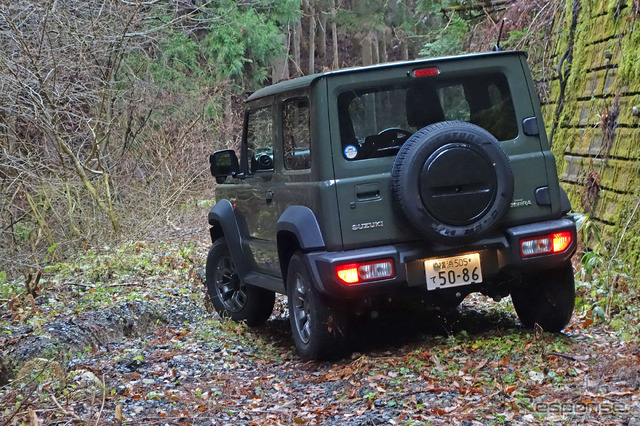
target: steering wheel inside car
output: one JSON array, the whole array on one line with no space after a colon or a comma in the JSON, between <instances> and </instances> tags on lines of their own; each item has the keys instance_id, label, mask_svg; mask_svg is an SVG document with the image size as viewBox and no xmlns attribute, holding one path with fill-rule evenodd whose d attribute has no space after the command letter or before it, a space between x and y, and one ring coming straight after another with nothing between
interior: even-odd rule
<instances>
[{"instance_id":1,"label":"steering wheel inside car","mask_svg":"<svg viewBox=\"0 0 640 426\"><path fill-rule=\"evenodd\" d=\"M395 155L405 142L413 133L404 129L395 127L391 127L383 130L371 138L374 144L374 157L378 157Z\"/></svg>"},{"instance_id":2,"label":"steering wheel inside car","mask_svg":"<svg viewBox=\"0 0 640 426\"><path fill-rule=\"evenodd\" d=\"M402 139L402 138L411 136L413 133L404 129L396 127L390 127L379 132L377 136L385 137L389 137L393 136L393 139Z\"/></svg>"}]
</instances>

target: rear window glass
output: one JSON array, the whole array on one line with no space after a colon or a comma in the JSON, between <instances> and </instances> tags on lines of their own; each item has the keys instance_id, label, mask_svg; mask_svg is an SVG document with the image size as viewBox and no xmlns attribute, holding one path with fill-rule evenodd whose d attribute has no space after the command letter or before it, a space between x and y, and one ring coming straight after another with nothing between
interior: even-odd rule
<instances>
[{"instance_id":1,"label":"rear window glass","mask_svg":"<svg viewBox=\"0 0 640 426\"><path fill-rule=\"evenodd\" d=\"M338 106L340 130L344 157L349 160L355 160L395 155L404 141L412 134L425 126L442 121L458 120L473 123L487 130L501 141L514 139L518 133L513 104L506 78L501 74L477 75L454 79L417 79L407 84L371 88L342 92L338 97Z\"/></svg>"}]
</instances>

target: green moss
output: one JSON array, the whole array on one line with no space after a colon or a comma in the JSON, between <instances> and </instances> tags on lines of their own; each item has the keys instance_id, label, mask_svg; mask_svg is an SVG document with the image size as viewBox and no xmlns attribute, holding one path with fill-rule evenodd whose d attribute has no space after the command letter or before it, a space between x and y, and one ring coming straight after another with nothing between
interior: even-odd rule
<instances>
[{"instance_id":1,"label":"green moss","mask_svg":"<svg viewBox=\"0 0 640 426\"><path fill-rule=\"evenodd\" d=\"M611 152L613 156L626 158L632 161L640 156L640 135L638 132L637 127L633 128L618 128L616 131L616 139L613 145Z\"/></svg>"},{"instance_id":2,"label":"green moss","mask_svg":"<svg viewBox=\"0 0 640 426\"><path fill-rule=\"evenodd\" d=\"M637 127L640 123L640 117L633 115L633 107L637 108L640 107L640 95L633 95L631 96L620 96L619 101L619 110L618 125L624 125L620 127Z\"/></svg>"},{"instance_id":3,"label":"green moss","mask_svg":"<svg viewBox=\"0 0 640 426\"><path fill-rule=\"evenodd\" d=\"M581 205L580 194L581 187L577 186L579 185L563 182L562 186L567 194L571 204L573 211L582 211Z\"/></svg>"},{"instance_id":4,"label":"green moss","mask_svg":"<svg viewBox=\"0 0 640 426\"><path fill-rule=\"evenodd\" d=\"M579 96L578 93L584 77L585 66L587 63L587 50L583 45L577 43L573 53L573 60L571 66L571 73L568 79L566 91L569 96L575 97Z\"/></svg>"},{"instance_id":5,"label":"green moss","mask_svg":"<svg viewBox=\"0 0 640 426\"><path fill-rule=\"evenodd\" d=\"M553 114L555 110L555 105L553 104L548 104L544 105L541 105L541 109L545 123L551 123L553 120Z\"/></svg>"},{"instance_id":6,"label":"green moss","mask_svg":"<svg viewBox=\"0 0 640 426\"><path fill-rule=\"evenodd\" d=\"M565 99L564 107L558 119L558 127L566 127L570 125L572 119L576 113L576 103L570 99Z\"/></svg>"},{"instance_id":7,"label":"green moss","mask_svg":"<svg viewBox=\"0 0 640 426\"><path fill-rule=\"evenodd\" d=\"M625 13L625 8L629 8L631 5L631 0L607 0L607 14L611 16L614 20L618 21Z\"/></svg>"},{"instance_id":8,"label":"green moss","mask_svg":"<svg viewBox=\"0 0 640 426\"><path fill-rule=\"evenodd\" d=\"M635 159L640 158L640 118L632 115L632 107L640 107L640 95L627 96L623 94L640 88L640 63L637 53L640 49L640 20L632 15L631 0L609 0L602 2L582 0L572 53L573 57L569 74L566 61L563 66L567 79L562 109L556 103L544 107L544 115L549 129L555 125L552 150L557 160L558 172L575 211L581 211L584 180L588 170L599 172L602 188L593 206L592 218L599 226L609 254L613 253L640 194L632 193L633 188L640 188L640 164ZM618 259L630 262L635 270L640 267L640 211L638 211L624 237ZM603 131L598 125L606 109L611 107L614 95L619 97L620 107L610 159L603 159ZM574 0L565 0L565 7L558 18L555 50L556 66L565 53L570 42L568 38ZM552 82L550 99L557 102L560 92L560 79ZM604 66L618 64L618 68L603 69Z\"/></svg>"},{"instance_id":9,"label":"green moss","mask_svg":"<svg viewBox=\"0 0 640 426\"><path fill-rule=\"evenodd\" d=\"M637 17L633 15L633 7L627 7L622 11L623 15L621 20L621 27L620 31L623 36L619 43L621 49L618 60L620 74L620 78L627 83L638 83L633 80L640 76L640 64L637 58L637 53L640 46L640 28L638 28L640 21Z\"/></svg>"},{"instance_id":10,"label":"green moss","mask_svg":"<svg viewBox=\"0 0 640 426\"><path fill-rule=\"evenodd\" d=\"M638 167L637 163L623 160L612 159L603 164L603 168L601 172L601 186L612 189L618 192L623 192L627 191L629 187L638 187ZM627 196L616 194L614 197L615 200L625 199L631 196Z\"/></svg>"},{"instance_id":11,"label":"green moss","mask_svg":"<svg viewBox=\"0 0 640 426\"><path fill-rule=\"evenodd\" d=\"M629 83L640 76L640 60L639 62L637 53L640 48L640 32L637 28L632 28L628 35L623 39L621 44L622 48L619 60L619 66L620 78ZM633 21L635 23L640 21Z\"/></svg>"}]
</instances>

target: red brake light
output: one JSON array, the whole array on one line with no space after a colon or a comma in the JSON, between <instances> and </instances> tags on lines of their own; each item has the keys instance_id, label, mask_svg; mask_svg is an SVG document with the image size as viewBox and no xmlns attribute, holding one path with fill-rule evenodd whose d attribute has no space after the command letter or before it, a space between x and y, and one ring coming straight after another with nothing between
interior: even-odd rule
<instances>
[{"instance_id":1,"label":"red brake light","mask_svg":"<svg viewBox=\"0 0 640 426\"><path fill-rule=\"evenodd\" d=\"M564 251L568 248L571 243L572 239L571 232L560 232L553 235L553 253L559 253Z\"/></svg>"},{"instance_id":2,"label":"red brake light","mask_svg":"<svg viewBox=\"0 0 640 426\"><path fill-rule=\"evenodd\" d=\"M392 259L385 259L371 262L353 263L335 266L336 275L340 281L346 284L354 284L368 281L379 280L393 277L395 273Z\"/></svg>"},{"instance_id":3,"label":"red brake light","mask_svg":"<svg viewBox=\"0 0 640 426\"><path fill-rule=\"evenodd\" d=\"M520 245L521 257L527 257L546 254L556 253L560 253L566 250L572 243L572 234L568 230L556 233L520 241Z\"/></svg>"},{"instance_id":4,"label":"red brake light","mask_svg":"<svg viewBox=\"0 0 640 426\"><path fill-rule=\"evenodd\" d=\"M341 265L336 268L336 274L340 280L347 284L353 284L359 282L358 271L358 264L353 264Z\"/></svg>"},{"instance_id":5,"label":"red brake light","mask_svg":"<svg viewBox=\"0 0 640 426\"><path fill-rule=\"evenodd\" d=\"M440 73L438 69L436 68L427 68L423 69L413 70L413 76L416 77L425 77L438 75Z\"/></svg>"}]
</instances>

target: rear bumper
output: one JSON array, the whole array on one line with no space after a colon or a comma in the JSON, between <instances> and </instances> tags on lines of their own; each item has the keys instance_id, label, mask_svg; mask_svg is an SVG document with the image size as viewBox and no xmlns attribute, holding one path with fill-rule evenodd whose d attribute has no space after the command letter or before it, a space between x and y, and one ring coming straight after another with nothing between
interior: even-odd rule
<instances>
[{"instance_id":1,"label":"rear bumper","mask_svg":"<svg viewBox=\"0 0 640 426\"><path fill-rule=\"evenodd\" d=\"M550 269L566 262L574 255L577 246L575 222L569 216L559 219L531 224L516 226L502 230L500 234L489 237L461 247L452 247L416 242L337 252L314 252L307 255L308 266L317 289L323 294L330 297L357 298L418 288L426 289L426 278L424 264L425 259L453 256L473 252L480 253L483 281L482 286L491 286L497 277L506 274L513 276L523 272ZM392 258L396 274L392 278L356 284L345 285L336 277L335 270L336 266L347 263L375 261ZM563 252L523 258L520 253L520 241L561 231L569 231L572 236L571 244Z\"/></svg>"}]
</instances>

